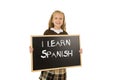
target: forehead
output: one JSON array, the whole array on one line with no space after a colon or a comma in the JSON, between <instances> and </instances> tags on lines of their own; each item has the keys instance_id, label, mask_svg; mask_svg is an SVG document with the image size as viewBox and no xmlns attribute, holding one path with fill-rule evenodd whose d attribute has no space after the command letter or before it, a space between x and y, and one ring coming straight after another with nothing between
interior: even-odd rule
<instances>
[{"instance_id":1,"label":"forehead","mask_svg":"<svg viewBox=\"0 0 120 80\"><path fill-rule=\"evenodd\" d=\"M64 14L60 13L57 12L53 14L53 17L63 17L63 15Z\"/></svg>"}]
</instances>

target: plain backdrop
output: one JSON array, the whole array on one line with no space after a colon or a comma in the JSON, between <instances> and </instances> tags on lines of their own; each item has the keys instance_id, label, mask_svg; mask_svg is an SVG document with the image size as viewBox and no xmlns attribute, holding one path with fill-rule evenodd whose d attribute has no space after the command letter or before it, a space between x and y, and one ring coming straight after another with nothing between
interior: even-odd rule
<instances>
[{"instance_id":1,"label":"plain backdrop","mask_svg":"<svg viewBox=\"0 0 120 80\"><path fill-rule=\"evenodd\" d=\"M119 0L1 0L0 3L0 57L0 73L1 75L0 80L39 80L38 78L40 74L40 72L31 72L31 56L29 52L29 47L31 43L30 40L30 35L42 35L44 31L48 28L48 22L52 12L55 10L60 10L64 12L66 17L66 22L67 32L70 34L79 34L80 36L80 45L82 49L83 47L83 54L81 55L82 59L82 66L79 67L67 68L67 80L110 80L108 79L115 80L120 80L120 61L120 28L119 30L120 24L120 4Z\"/></svg>"}]
</instances>

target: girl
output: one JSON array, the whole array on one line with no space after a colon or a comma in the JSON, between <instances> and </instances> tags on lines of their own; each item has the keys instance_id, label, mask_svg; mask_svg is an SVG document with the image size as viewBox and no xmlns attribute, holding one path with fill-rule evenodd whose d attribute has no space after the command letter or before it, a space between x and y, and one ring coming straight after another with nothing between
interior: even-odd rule
<instances>
[{"instance_id":1,"label":"girl","mask_svg":"<svg viewBox=\"0 0 120 80\"><path fill-rule=\"evenodd\" d=\"M50 18L49 23L48 29L44 32L44 35L68 35L67 31L66 33L66 28L65 17L64 13L58 10L57 10L53 12ZM66 80L66 69L65 68L62 68L58 69L50 70L46 71L42 71L40 76L39 79L42 80ZM32 50L34 49L30 47L30 52L34 51ZM80 54L82 51L82 49L80 49Z\"/></svg>"}]
</instances>

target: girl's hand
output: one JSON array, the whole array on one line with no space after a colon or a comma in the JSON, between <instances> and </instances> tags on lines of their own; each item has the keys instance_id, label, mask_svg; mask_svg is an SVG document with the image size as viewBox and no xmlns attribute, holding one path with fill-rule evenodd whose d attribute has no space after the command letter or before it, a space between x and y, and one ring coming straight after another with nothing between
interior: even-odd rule
<instances>
[{"instance_id":1,"label":"girl's hand","mask_svg":"<svg viewBox=\"0 0 120 80\"><path fill-rule=\"evenodd\" d=\"M81 47L79 51L81 55L83 53L83 51Z\"/></svg>"},{"instance_id":2,"label":"girl's hand","mask_svg":"<svg viewBox=\"0 0 120 80\"><path fill-rule=\"evenodd\" d=\"M29 46L29 52L32 53L33 53L33 49L32 46Z\"/></svg>"}]
</instances>

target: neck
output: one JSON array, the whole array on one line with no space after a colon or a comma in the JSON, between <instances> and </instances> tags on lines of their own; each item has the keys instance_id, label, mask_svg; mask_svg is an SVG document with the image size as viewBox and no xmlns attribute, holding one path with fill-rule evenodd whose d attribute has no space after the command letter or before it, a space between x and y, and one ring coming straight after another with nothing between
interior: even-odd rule
<instances>
[{"instance_id":1,"label":"neck","mask_svg":"<svg viewBox=\"0 0 120 80\"><path fill-rule=\"evenodd\" d=\"M54 27L54 29L58 30L62 28L59 27Z\"/></svg>"}]
</instances>

